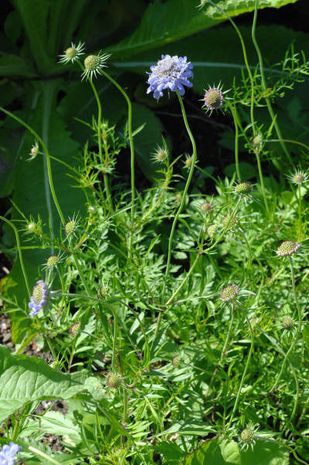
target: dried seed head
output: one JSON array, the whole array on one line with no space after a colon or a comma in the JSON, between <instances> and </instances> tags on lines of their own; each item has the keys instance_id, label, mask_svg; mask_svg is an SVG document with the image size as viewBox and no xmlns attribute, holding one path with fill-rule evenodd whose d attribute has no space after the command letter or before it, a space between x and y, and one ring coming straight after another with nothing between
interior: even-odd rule
<instances>
[{"instance_id":1,"label":"dried seed head","mask_svg":"<svg viewBox=\"0 0 309 465\"><path fill-rule=\"evenodd\" d=\"M201 203L200 208L203 213L208 213L213 209L213 205L209 202L205 201L206 202Z\"/></svg>"},{"instance_id":2,"label":"dried seed head","mask_svg":"<svg viewBox=\"0 0 309 465\"><path fill-rule=\"evenodd\" d=\"M51 255L53 256L50 256L47 260L46 264L47 268L52 268L56 266L59 262L59 256L55 255Z\"/></svg>"},{"instance_id":3,"label":"dried seed head","mask_svg":"<svg viewBox=\"0 0 309 465\"><path fill-rule=\"evenodd\" d=\"M221 290L220 297L221 301L226 302L232 301L235 300L238 295L240 290L238 286L234 284L231 284Z\"/></svg>"},{"instance_id":4,"label":"dried seed head","mask_svg":"<svg viewBox=\"0 0 309 465\"><path fill-rule=\"evenodd\" d=\"M278 248L276 252L277 256L281 257L290 256L297 252L298 250L301 246L301 244L293 241L284 241Z\"/></svg>"},{"instance_id":5,"label":"dried seed head","mask_svg":"<svg viewBox=\"0 0 309 465\"><path fill-rule=\"evenodd\" d=\"M113 389L117 389L122 383L122 378L120 374L110 372L107 376L107 386Z\"/></svg>"},{"instance_id":6,"label":"dried seed head","mask_svg":"<svg viewBox=\"0 0 309 465\"><path fill-rule=\"evenodd\" d=\"M287 315L286 315L282 318L281 325L282 323L282 328L287 331L291 331L295 326L295 322L293 318L291 316Z\"/></svg>"},{"instance_id":7,"label":"dried seed head","mask_svg":"<svg viewBox=\"0 0 309 465\"><path fill-rule=\"evenodd\" d=\"M224 100L224 95L220 87L220 86L216 87L209 87L207 91L206 89L202 100L203 102L203 108L205 108L207 112L208 112L212 113L213 111L218 109L222 107Z\"/></svg>"}]
</instances>

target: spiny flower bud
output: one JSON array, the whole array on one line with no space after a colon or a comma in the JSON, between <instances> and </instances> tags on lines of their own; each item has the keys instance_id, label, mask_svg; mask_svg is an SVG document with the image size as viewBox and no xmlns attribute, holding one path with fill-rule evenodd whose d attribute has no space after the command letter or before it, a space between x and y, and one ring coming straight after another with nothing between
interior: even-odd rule
<instances>
[{"instance_id":1,"label":"spiny flower bud","mask_svg":"<svg viewBox=\"0 0 309 465\"><path fill-rule=\"evenodd\" d=\"M245 195L251 192L252 188L252 184L248 182L240 182L242 183L238 183L234 188L234 192L237 194L241 195Z\"/></svg>"},{"instance_id":2,"label":"spiny flower bud","mask_svg":"<svg viewBox=\"0 0 309 465\"><path fill-rule=\"evenodd\" d=\"M84 43L80 42L76 45L72 42L70 47L65 50L64 54L60 55L60 58L59 63L63 63L65 64L69 63L73 63L79 59L84 53L84 49L85 47Z\"/></svg>"},{"instance_id":3,"label":"spiny flower bud","mask_svg":"<svg viewBox=\"0 0 309 465\"><path fill-rule=\"evenodd\" d=\"M185 168L190 169L192 165L193 161L193 156L186 155L186 158L184 163L185 167Z\"/></svg>"},{"instance_id":4,"label":"spiny flower bud","mask_svg":"<svg viewBox=\"0 0 309 465\"><path fill-rule=\"evenodd\" d=\"M214 223L213 225L210 225L207 229L207 233L210 238L213 238L216 233L217 229L217 227Z\"/></svg>"},{"instance_id":5,"label":"spiny flower bud","mask_svg":"<svg viewBox=\"0 0 309 465\"><path fill-rule=\"evenodd\" d=\"M40 224L38 223L33 222L35 221L30 221L27 225L26 229L27 233L32 234L34 234L40 236L42 235L42 229Z\"/></svg>"},{"instance_id":6,"label":"spiny flower bud","mask_svg":"<svg viewBox=\"0 0 309 465\"><path fill-rule=\"evenodd\" d=\"M220 87L220 86L216 87L209 87L207 91L206 89L202 100L203 102L203 107L207 109L205 110L211 114L214 110L216 110L223 106L224 99L224 95Z\"/></svg>"},{"instance_id":7,"label":"spiny flower bud","mask_svg":"<svg viewBox=\"0 0 309 465\"><path fill-rule=\"evenodd\" d=\"M253 151L256 153L259 153L261 150L263 142L263 137L261 133L260 133L253 137L252 142Z\"/></svg>"},{"instance_id":8,"label":"spiny flower bud","mask_svg":"<svg viewBox=\"0 0 309 465\"><path fill-rule=\"evenodd\" d=\"M69 236L73 234L75 232L77 225L76 221L72 219L66 223L64 228L65 230L66 235Z\"/></svg>"},{"instance_id":9,"label":"spiny flower bud","mask_svg":"<svg viewBox=\"0 0 309 465\"><path fill-rule=\"evenodd\" d=\"M240 437L240 441L243 449L248 449L249 447L253 448L256 442L256 438L255 431L254 429L248 426L241 432Z\"/></svg>"},{"instance_id":10,"label":"spiny flower bud","mask_svg":"<svg viewBox=\"0 0 309 465\"><path fill-rule=\"evenodd\" d=\"M290 256L297 252L298 250L301 246L301 244L293 241L284 241L278 248L276 252L277 256L283 257L288 256Z\"/></svg>"},{"instance_id":11,"label":"spiny flower bud","mask_svg":"<svg viewBox=\"0 0 309 465\"><path fill-rule=\"evenodd\" d=\"M56 266L59 262L59 256L55 255L51 255L53 256L50 256L47 260L46 264L47 268L52 268Z\"/></svg>"},{"instance_id":12,"label":"spiny flower bud","mask_svg":"<svg viewBox=\"0 0 309 465\"><path fill-rule=\"evenodd\" d=\"M35 143L31 148L29 155L30 156L30 160L32 160L37 157L37 156L39 153L39 146L36 140Z\"/></svg>"},{"instance_id":13,"label":"spiny flower bud","mask_svg":"<svg viewBox=\"0 0 309 465\"><path fill-rule=\"evenodd\" d=\"M110 372L107 376L107 386L113 389L117 389L122 383L122 378L120 374Z\"/></svg>"},{"instance_id":14,"label":"spiny flower bud","mask_svg":"<svg viewBox=\"0 0 309 465\"><path fill-rule=\"evenodd\" d=\"M168 151L166 147L164 147L158 146L155 151L153 155L153 160L156 162L161 163L165 161L168 157Z\"/></svg>"},{"instance_id":15,"label":"spiny flower bud","mask_svg":"<svg viewBox=\"0 0 309 465\"><path fill-rule=\"evenodd\" d=\"M295 173L290 176L289 177L290 181L294 184L299 186L307 182L308 177L306 173L302 171L298 170Z\"/></svg>"},{"instance_id":16,"label":"spiny flower bud","mask_svg":"<svg viewBox=\"0 0 309 465\"><path fill-rule=\"evenodd\" d=\"M97 55L89 55L85 58L84 63L84 71L82 74L82 80L86 78L91 80L98 75L102 74L103 68L107 67L106 66L106 62L110 56L110 54L104 54L100 51Z\"/></svg>"},{"instance_id":17,"label":"spiny flower bud","mask_svg":"<svg viewBox=\"0 0 309 465\"><path fill-rule=\"evenodd\" d=\"M295 326L295 322L293 318L291 317L292 316L286 315L282 318L281 325L282 323L282 328L287 331L291 331L294 327Z\"/></svg>"},{"instance_id":18,"label":"spiny flower bud","mask_svg":"<svg viewBox=\"0 0 309 465\"><path fill-rule=\"evenodd\" d=\"M97 294L99 298L105 299L108 296L109 292L109 287L106 285L102 285L98 290Z\"/></svg>"},{"instance_id":19,"label":"spiny flower bud","mask_svg":"<svg viewBox=\"0 0 309 465\"><path fill-rule=\"evenodd\" d=\"M225 302L229 302L235 300L238 295L240 290L238 286L234 284L231 284L221 290L220 297L221 301Z\"/></svg>"}]
</instances>

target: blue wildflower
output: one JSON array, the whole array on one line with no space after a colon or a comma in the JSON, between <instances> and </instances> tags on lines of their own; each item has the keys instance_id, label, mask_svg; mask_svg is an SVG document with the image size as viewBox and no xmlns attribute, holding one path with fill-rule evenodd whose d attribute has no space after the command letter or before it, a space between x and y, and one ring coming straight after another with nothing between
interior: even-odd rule
<instances>
[{"instance_id":1,"label":"blue wildflower","mask_svg":"<svg viewBox=\"0 0 309 465\"><path fill-rule=\"evenodd\" d=\"M11 444L5 445L0 449L0 465L14 465L15 463L17 453L19 452L21 448L16 444L12 442L9 443Z\"/></svg>"},{"instance_id":2,"label":"blue wildflower","mask_svg":"<svg viewBox=\"0 0 309 465\"><path fill-rule=\"evenodd\" d=\"M149 85L147 93L153 92L153 97L158 100L159 98L163 96L163 90L167 89L174 92L178 91L180 95L184 95L185 91L184 86L192 87L192 83L188 80L193 77L192 69L193 67L192 63L187 61L187 57L182 57L166 55L162 55L157 64L150 67L151 71L147 82Z\"/></svg>"},{"instance_id":3,"label":"blue wildflower","mask_svg":"<svg viewBox=\"0 0 309 465\"><path fill-rule=\"evenodd\" d=\"M45 282L41 280L38 280L33 289L29 304L28 305L31 310L30 316L36 316L42 308L43 308L47 301L48 295L48 290L47 286Z\"/></svg>"}]
</instances>

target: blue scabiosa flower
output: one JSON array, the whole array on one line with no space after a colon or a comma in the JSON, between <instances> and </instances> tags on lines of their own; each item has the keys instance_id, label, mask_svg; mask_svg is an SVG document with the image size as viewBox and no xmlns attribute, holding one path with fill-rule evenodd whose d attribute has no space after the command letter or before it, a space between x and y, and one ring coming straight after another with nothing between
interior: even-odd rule
<instances>
[{"instance_id":1,"label":"blue scabiosa flower","mask_svg":"<svg viewBox=\"0 0 309 465\"><path fill-rule=\"evenodd\" d=\"M0 449L0 465L14 465L15 463L17 453L20 451L20 446L12 442L9 443L11 444L5 445Z\"/></svg>"},{"instance_id":2,"label":"blue scabiosa flower","mask_svg":"<svg viewBox=\"0 0 309 465\"><path fill-rule=\"evenodd\" d=\"M162 55L157 64L150 67L151 71L147 82L149 85L147 93L153 92L153 97L158 100L159 98L163 96L163 91L166 89L174 92L178 91L180 95L184 95L185 91L184 86L188 87L192 87L192 83L188 80L194 76L192 71L193 65L187 61L187 57L182 57L166 55Z\"/></svg>"},{"instance_id":3,"label":"blue scabiosa flower","mask_svg":"<svg viewBox=\"0 0 309 465\"><path fill-rule=\"evenodd\" d=\"M31 310L30 315L31 316L36 316L39 312L45 305L47 301L48 295L48 290L47 286L45 282L41 280L39 280L35 285L32 292L32 296L31 297L28 305Z\"/></svg>"}]
</instances>

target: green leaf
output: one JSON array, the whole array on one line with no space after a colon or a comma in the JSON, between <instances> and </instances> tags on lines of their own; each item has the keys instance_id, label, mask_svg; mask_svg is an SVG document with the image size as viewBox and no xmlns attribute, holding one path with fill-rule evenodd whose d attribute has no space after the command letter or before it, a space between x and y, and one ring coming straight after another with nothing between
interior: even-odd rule
<instances>
[{"instance_id":1,"label":"green leaf","mask_svg":"<svg viewBox=\"0 0 309 465\"><path fill-rule=\"evenodd\" d=\"M15 412L29 402L38 401L45 399L69 399L84 390L84 385L79 382L76 382L72 376L58 372L50 367L41 359L19 355L13 355L5 346L0 346L0 422L4 420Z\"/></svg>"},{"instance_id":2,"label":"green leaf","mask_svg":"<svg viewBox=\"0 0 309 465\"><path fill-rule=\"evenodd\" d=\"M169 43L174 42L211 27L221 22L226 20L226 15L218 15L218 12L213 12L210 6L207 6L206 11L198 8L198 3L194 0L170 0L163 3L157 0L149 5L138 28L127 38L115 45L108 48L114 56L124 58L127 56L155 48L164 46ZM231 0L224 3L224 12L230 17L254 10L255 0ZM289 3L293 3L298 0L264 0L259 3L259 7L263 8L268 7L279 7Z\"/></svg>"},{"instance_id":3,"label":"green leaf","mask_svg":"<svg viewBox=\"0 0 309 465\"><path fill-rule=\"evenodd\" d=\"M183 462L183 465L256 465L289 465L288 453L286 449L274 441L258 440L253 449L254 450L240 451L238 444L233 441L224 441L220 442L216 439L207 442L200 447Z\"/></svg>"},{"instance_id":4,"label":"green leaf","mask_svg":"<svg viewBox=\"0 0 309 465\"><path fill-rule=\"evenodd\" d=\"M21 76L29 78L36 76L34 72L31 68L25 61L25 60L18 56L12 55L5 55L0 58L0 76Z\"/></svg>"}]
</instances>

